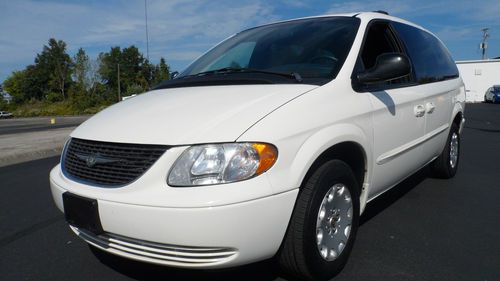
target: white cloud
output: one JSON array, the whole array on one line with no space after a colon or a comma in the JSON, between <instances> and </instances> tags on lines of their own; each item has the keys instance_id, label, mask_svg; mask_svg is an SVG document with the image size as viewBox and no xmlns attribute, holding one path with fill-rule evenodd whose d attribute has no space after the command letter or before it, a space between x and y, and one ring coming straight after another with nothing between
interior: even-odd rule
<instances>
[{"instance_id":1,"label":"white cloud","mask_svg":"<svg viewBox=\"0 0 500 281\"><path fill-rule=\"evenodd\" d=\"M155 63L162 55L178 70L216 43L230 35L245 28L290 17L310 16L312 12L317 14L385 10L391 14L408 19L430 29L439 35L444 41L457 42L465 38L470 40L474 38L482 27L492 27L492 44L499 31L500 0L483 0L483 2L446 0L442 1L422 0L356 0L352 1L288 0L269 1L263 0L148 0L148 6L150 59ZM144 0L71 1L55 0L17 0L15 1L0 1L0 25L2 29L0 41L0 81L13 70L20 69L33 62L35 56L47 42L49 38L54 37L67 43L71 54L81 46L94 56L99 52L107 52L112 45L125 47L134 44L145 54Z\"/></svg>"},{"instance_id":2,"label":"white cloud","mask_svg":"<svg viewBox=\"0 0 500 281\"><path fill-rule=\"evenodd\" d=\"M479 29L477 28L458 26L445 26L435 31L435 34L442 40L447 42L454 41L460 41L466 39L468 40L473 39L471 40L478 39L479 41Z\"/></svg>"},{"instance_id":3,"label":"white cloud","mask_svg":"<svg viewBox=\"0 0 500 281\"><path fill-rule=\"evenodd\" d=\"M492 0L488 1L475 2L473 1L467 3L471 4L472 7L465 7L466 12L467 11L466 15L468 15L469 19L473 18L472 19L480 21L487 21L496 23L497 26L499 22L500 10L500 1L496 0Z\"/></svg>"},{"instance_id":4,"label":"white cloud","mask_svg":"<svg viewBox=\"0 0 500 281\"><path fill-rule=\"evenodd\" d=\"M310 2L303 0L282 0L278 2L281 4L279 5L289 6L295 8L306 8L310 7Z\"/></svg>"},{"instance_id":5,"label":"white cloud","mask_svg":"<svg viewBox=\"0 0 500 281\"><path fill-rule=\"evenodd\" d=\"M434 1L410 0L403 1L395 0L356 0L354 1L337 1L331 5L327 13L340 13L368 11L383 10L389 12L389 14L401 17L419 17L432 15L436 16L441 15L458 18L464 20L464 24L471 21L497 21L500 14L500 1L496 0L484 0L479 3L475 1L458 1L454 0Z\"/></svg>"},{"instance_id":6,"label":"white cloud","mask_svg":"<svg viewBox=\"0 0 500 281\"><path fill-rule=\"evenodd\" d=\"M144 1L136 1L116 0L112 3L106 2L96 4L83 2L75 3L63 3L47 1L21 0L0 3L0 26L9 33L0 39L0 78L6 74L4 70L17 62L21 68L30 63L50 37L65 41L68 45L70 52L74 53L80 47L91 49L95 52L108 51L111 46L128 46L134 43L145 54L145 34ZM176 0L163 1L159 0L148 0L148 21L150 44L150 58L156 62L162 55L170 61L181 61L185 64L196 57L205 49L234 33L244 28L278 19L271 6L262 1L245 0L236 2L227 0L220 1ZM96 47L103 47L99 51Z\"/></svg>"},{"instance_id":7,"label":"white cloud","mask_svg":"<svg viewBox=\"0 0 500 281\"><path fill-rule=\"evenodd\" d=\"M337 2L331 5L327 13L330 13L366 12L380 10L385 11L392 15L403 17L412 14L420 14L439 13L441 4L435 2L427 3L415 0L402 1L394 0L373 0L361 1L351 1Z\"/></svg>"}]
</instances>

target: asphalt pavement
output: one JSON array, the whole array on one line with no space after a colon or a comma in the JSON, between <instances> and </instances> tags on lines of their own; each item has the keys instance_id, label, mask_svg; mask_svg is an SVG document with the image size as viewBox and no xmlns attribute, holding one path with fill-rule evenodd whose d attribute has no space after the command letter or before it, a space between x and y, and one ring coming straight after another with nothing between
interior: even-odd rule
<instances>
[{"instance_id":1,"label":"asphalt pavement","mask_svg":"<svg viewBox=\"0 0 500 281\"><path fill-rule=\"evenodd\" d=\"M467 104L466 115L467 122L463 133L460 164L456 177L450 180L429 178L428 169L423 169L368 205L350 258L345 268L334 280L451 280L455 281L500 280L500 186L499 182L500 146L500 104ZM53 204L48 183L48 172L59 160L55 157L0 168L0 280L175 280L290 280L278 272L271 260L223 271L202 271L182 270L139 263L93 251L71 232L64 221L63 216Z\"/></svg>"},{"instance_id":2,"label":"asphalt pavement","mask_svg":"<svg viewBox=\"0 0 500 281\"><path fill-rule=\"evenodd\" d=\"M75 127L82 123L90 117L90 115L84 115L80 116L72 116L50 117L19 118L5 119L0 119L0 135L10 134L14 134L32 132L41 131L71 127ZM51 125L51 119L54 119L55 123Z\"/></svg>"}]
</instances>

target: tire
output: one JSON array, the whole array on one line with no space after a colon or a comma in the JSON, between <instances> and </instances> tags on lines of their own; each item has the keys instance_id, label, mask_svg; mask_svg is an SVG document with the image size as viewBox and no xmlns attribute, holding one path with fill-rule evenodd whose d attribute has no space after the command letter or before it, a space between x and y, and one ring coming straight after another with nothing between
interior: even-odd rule
<instances>
[{"instance_id":1,"label":"tire","mask_svg":"<svg viewBox=\"0 0 500 281\"><path fill-rule=\"evenodd\" d=\"M277 260L280 266L286 273L305 280L327 280L338 274L345 265L352 248L358 228L359 216L359 186L350 167L341 160L332 160L323 164L317 169L313 173L301 189L295 206L289 226L280 250L277 256ZM319 243L317 239L320 231L324 237ZM334 239L345 240L343 246ZM325 245L336 245L328 250ZM321 217L320 206L325 211ZM349 224L351 219L349 229L345 226ZM334 253L332 249L338 250ZM341 210L337 214L336 210Z\"/></svg>"},{"instance_id":2,"label":"tire","mask_svg":"<svg viewBox=\"0 0 500 281\"><path fill-rule=\"evenodd\" d=\"M433 162L431 167L432 173L435 177L446 179L454 177L457 171L460 157L460 138L459 129L457 124L453 123L450 129L450 132L444 149L439 157ZM452 147L454 148L452 153ZM453 156L456 155L456 158Z\"/></svg>"}]
</instances>

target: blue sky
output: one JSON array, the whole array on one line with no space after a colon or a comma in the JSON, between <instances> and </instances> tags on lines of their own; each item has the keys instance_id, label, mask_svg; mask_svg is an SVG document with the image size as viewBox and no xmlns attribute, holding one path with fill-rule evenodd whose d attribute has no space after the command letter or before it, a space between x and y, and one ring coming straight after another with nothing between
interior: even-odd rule
<instances>
[{"instance_id":1,"label":"blue sky","mask_svg":"<svg viewBox=\"0 0 500 281\"><path fill-rule=\"evenodd\" d=\"M248 27L284 19L332 13L381 10L416 23L433 32L444 41L456 60L480 59L481 55L479 49L482 28L489 27L491 36L489 39L488 58L500 56L500 0L471 1L459 0L430 1L426 0L409 0L405 1L387 0L332 1L318 0L276 0L272 1L256 0L148 0L148 7L150 59L156 64L160 57L165 57L174 70L182 70L191 61L215 44L234 33ZM79 47L83 47L92 58L114 46L126 47L134 44L146 55L144 12L144 0L89 0L85 1L67 0L18 0L14 1L0 0L0 82L16 70L21 70L27 65L33 63L35 57L51 37L66 41L70 55L74 55Z\"/></svg>"}]
</instances>

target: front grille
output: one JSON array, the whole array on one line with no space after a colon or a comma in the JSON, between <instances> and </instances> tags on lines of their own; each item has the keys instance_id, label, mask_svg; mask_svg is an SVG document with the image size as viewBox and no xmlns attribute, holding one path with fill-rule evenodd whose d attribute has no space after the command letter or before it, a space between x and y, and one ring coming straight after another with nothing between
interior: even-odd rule
<instances>
[{"instance_id":1,"label":"front grille","mask_svg":"<svg viewBox=\"0 0 500 281\"><path fill-rule=\"evenodd\" d=\"M152 166L157 159L167 150L168 146L158 145L153 145L135 144L104 142L87 140L72 138L66 148L63 157L62 165L64 173L70 177L83 182L95 185L110 187L115 187L125 185L137 179Z\"/></svg>"},{"instance_id":2,"label":"front grille","mask_svg":"<svg viewBox=\"0 0 500 281\"><path fill-rule=\"evenodd\" d=\"M114 234L108 233L97 235L82 229L72 226L69 227L80 237L87 242L103 249L108 252L128 258L157 264L184 267L203 267L219 265L230 261L235 258L238 252L236 249L224 247L195 247L163 244L130 238Z\"/></svg>"}]
</instances>

